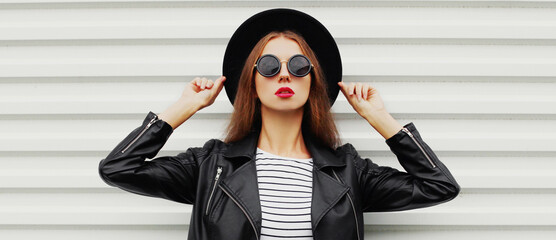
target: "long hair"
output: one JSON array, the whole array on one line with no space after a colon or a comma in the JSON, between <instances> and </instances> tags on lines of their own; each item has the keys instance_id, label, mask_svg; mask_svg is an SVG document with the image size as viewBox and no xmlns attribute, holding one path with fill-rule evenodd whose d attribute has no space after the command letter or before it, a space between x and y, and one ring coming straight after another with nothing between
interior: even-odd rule
<instances>
[{"instance_id":1,"label":"long hair","mask_svg":"<svg viewBox=\"0 0 556 240\"><path fill-rule=\"evenodd\" d=\"M234 102L234 110L226 130L227 134L224 142L229 143L239 140L254 132L260 132L262 124L260 108L261 108L261 103L257 96L254 79L255 77L255 70L253 66L261 54L268 41L276 37L283 36L291 39L297 42L300 46L302 51L309 59L315 67L311 73L311 83L309 96L304 108L302 123L303 134L309 134L323 144L334 149L340 144L340 138L332 115L330 111L330 104L327 91L327 87L324 74L317 59L315 54L303 38L298 34L292 31L287 30L285 31L274 31L261 38L252 50L248 57L242 70L237 89L237 93Z\"/></svg>"}]
</instances>

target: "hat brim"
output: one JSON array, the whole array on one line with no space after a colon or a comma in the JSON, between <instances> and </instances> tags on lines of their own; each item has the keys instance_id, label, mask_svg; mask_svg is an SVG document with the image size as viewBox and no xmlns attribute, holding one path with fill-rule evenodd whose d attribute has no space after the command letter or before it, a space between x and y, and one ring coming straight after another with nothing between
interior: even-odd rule
<instances>
[{"instance_id":1,"label":"hat brim","mask_svg":"<svg viewBox=\"0 0 556 240\"><path fill-rule=\"evenodd\" d=\"M233 106L236 94L240 76L246 60L254 47L259 40L267 34L273 31L293 30L302 36L314 52L324 73L326 80L330 106L332 106L336 99L340 89L336 82L342 81L342 65L339 50L334 39L324 25L310 15L296 10L283 8L276 8L257 13L242 23L234 33L229 41L225 52L223 64L223 75L227 77L224 85L228 97Z\"/></svg>"}]
</instances>

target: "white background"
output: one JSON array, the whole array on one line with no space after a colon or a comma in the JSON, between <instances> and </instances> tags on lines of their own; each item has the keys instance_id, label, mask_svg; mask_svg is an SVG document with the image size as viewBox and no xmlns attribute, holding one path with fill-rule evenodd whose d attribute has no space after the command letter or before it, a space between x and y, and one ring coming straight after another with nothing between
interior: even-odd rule
<instances>
[{"instance_id":1,"label":"white background","mask_svg":"<svg viewBox=\"0 0 556 240\"><path fill-rule=\"evenodd\" d=\"M367 81L378 88L390 112L402 125L413 121L426 142L449 168L463 188L460 196L449 203L425 209L392 213L365 214L365 239L553 239L556 235L556 27L556 1L265 1L250 1L34 0L10 1L0 0L0 239L186 239L191 207L164 200L135 195L108 186L98 177L97 165L130 131L139 126L149 111L159 113L177 99L186 83L198 75L216 79L221 73L223 55L230 36L243 21L257 12L274 7L291 7L308 13L321 21L337 40L343 60L345 82ZM210 138L221 138L232 108L223 90L214 105L201 111L175 131L158 156L175 155L192 146L200 146ZM344 142L351 142L362 155L380 164L401 168L380 135L357 114L340 94L332 109Z\"/></svg>"}]
</instances>

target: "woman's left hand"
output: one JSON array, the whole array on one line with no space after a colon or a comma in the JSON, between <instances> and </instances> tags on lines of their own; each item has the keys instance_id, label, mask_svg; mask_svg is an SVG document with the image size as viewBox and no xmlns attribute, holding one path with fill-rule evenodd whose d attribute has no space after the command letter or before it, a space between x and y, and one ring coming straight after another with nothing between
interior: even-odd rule
<instances>
[{"instance_id":1,"label":"woman's left hand","mask_svg":"<svg viewBox=\"0 0 556 240\"><path fill-rule=\"evenodd\" d=\"M360 115L365 119L386 139L388 139L394 135L402 129L402 127L385 109L383 101L376 88L375 88L368 83L362 83L358 82L354 83L347 83L339 82L338 85L348 101L357 112Z\"/></svg>"},{"instance_id":2,"label":"woman's left hand","mask_svg":"<svg viewBox=\"0 0 556 240\"><path fill-rule=\"evenodd\" d=\"M383 101L376 88L375 88L368 83L354 82L346 83L342 82L338 82L342 92L350 104L355 110L359 115L368 120L375 115L386 112Z\"/></svg>"}]
</instances>

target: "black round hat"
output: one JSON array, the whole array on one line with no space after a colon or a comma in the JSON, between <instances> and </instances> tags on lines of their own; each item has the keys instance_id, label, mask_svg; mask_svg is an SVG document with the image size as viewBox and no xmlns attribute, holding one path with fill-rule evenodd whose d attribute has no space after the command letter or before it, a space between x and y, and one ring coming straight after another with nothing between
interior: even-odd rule
<instances>
[{"instance_id":1,"label":"black round hat","mask_svg":"<svg viewBox=\"0 0 556 240\"><path fill-rule=\"evenodd\" d=\"M233 106L236 94L240 76L245 62L253 48L260 39L272 31L291 30L301 35L315 53L325 76L326 80L329 98L331 107L335 101L341 88L336 84L342 80L342 65L339 50L334 39L324 25L311 16L298 10L282 8L277 8L260 12L254 15L241 24L236 30L229 41L225 52L223 64L223 74L226 78L224 85L228 97Z\"/></svg>"}]
</instances>

